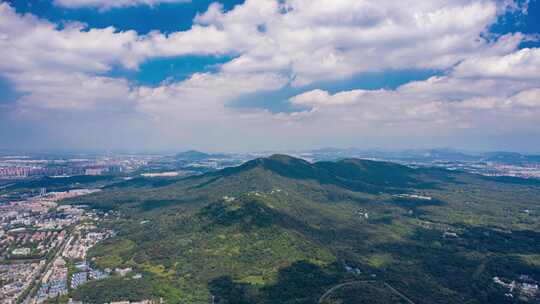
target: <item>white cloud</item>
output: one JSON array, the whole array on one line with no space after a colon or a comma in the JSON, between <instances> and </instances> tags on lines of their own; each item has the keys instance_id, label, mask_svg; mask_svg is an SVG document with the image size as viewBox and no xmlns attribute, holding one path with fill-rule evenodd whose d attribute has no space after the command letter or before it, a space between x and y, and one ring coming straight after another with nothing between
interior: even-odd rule
<instances>
[{"instance_id":1,"label":"white cloud","mask_svg":"<svg viewBox=\"0 0 540 304\"><path fill-rule=\"evenodd\" d=\"M222 70L229 73L275 72L287 75L295 86L307 85L315 81L335 80L364 72L417 68L422 69L447 69L468 58L486 56L503 56L514 50L525 37L521 34L507 35L490 42L481 36L496 19L502 9L493 1L454 0L420 1L376 1L317 0L313 1L293 0L282 2L274 0L249 0L226 13L220 4L212 4L206 13L197 16L191 30L166 34L155 32L140 36L134 31L119 32L113 27L86 30L82 24L74 23L63 28L31 15L20 16L6 3L0 3L0 55L7 59L0 67L4 71L12 69L48 69L95 73L108 71L114 65L120 64L132 69L148 58L190 55L236 55L235 59L223 65Z\"/></svg>"},{"instance_id":2,"label":"white cloud","mask_svg":"<svg viewBox=\"0 0 540 304\"><path fill-rule=\"evenodd\" d=\"M17 88L23 95L18 102L21 108L26 110L30 109L34 110L49 109L92 110L97 108L103 110L109 111L113 110L118 111L123 111L127 108L134 106L134 97L128 82L123 79L117 79L108 77L90 76L79 73L47 73L43 74L35 72L29 73L17 74L12 80L19 84Z\"/></svg>"},{"instance_id":3,"label":"white cloud","mask_svg":"<svg viewBox=\"0 0 540 304\"><path fill-rule=\"evenodd\" d=\"M519 93L513 97L513 101L518 104L529 107L540 107L540 88L534 88L534 89L523 91Z\"/></svg>"},{"instance_id":4,"label":"white cloud","mask_svg":"<svg viewBox=\"0 0 540 304\"><path fill-rule=\"evenodd\" d=\"M358 137L374 139L380 134L384 138L436 136L442 133L476 132L502 132L510 126L514 132L528 132L538 124L537 118L540 113L540 52L535 48L518 50L518 44L529 38L518 32L494 38L486 31L504 11L518 9L515 3L485 0L377 1L315 0L249 0L226 13L220 4L212 4L205 13L197 16L190 30L165 34L156 31L142 36L134 31L119 31L112 27L96 29L75 22L61 26L31 15L20 15L6 3L0 3L0 75L11 81L22 95L17 102L18 113L26 117L40 113L40 123L58 123L54 113L66 113L87 121L86 131L96 126L89 122L107 116L106 124L130 126L118 136L135 131L151 135L153 142L175 141L264 147L259 144L319 144L323 142L352 144ZM442 69L444 75L405 84L394 90L353 90L334 93L318 89L294 96L290 102L297 112L275 114L263 109L241 109L229 106L232 101L247 94L283 88L288 84L299 86L321 81L338 80L360 73L403 69ZM190 55L234 55L235 59L226 63L214 73L196 73L184 81L160 84L156 87L138 86L124 79L105 76L116 65L137 69L142 62L151 58ZM78 1L56 0L67 6L94 6L102 9L139 4L157 5L157 1Z\"/></svg>"},{"instance_id":5,"label":"white cloud","mask_svg":"<svg viewBox=\"0 0 540 304\"><path fill-rule=\"evenodd\" d=\"M158 57L170 57L193 54L200 55L218 55L233 54L239 51L245 44L241 41L237 41L228 36L226 32L220 31L216 26L204 26L194 25L189 31L177 32L167 35L154 31L145 36L140 36L132 42L126 52L129 56L129 61L125 60L123 62L127 67L136 68L140 62L147 58Z\"/></svg>"},{"instance_id":6,"label":"white cloud","mask_svg":"<svg viewBox=\"0 0 540 304\"><path fill-rule=\"evenodd\" d=\"M52 70L70 72L102 73L110 70L112 66L120 64L128 68L136 69L140 63L146 59L153 57L179 56L192 54L205 55L213 55L231 53L237 48L238 44L227 38L226 34L211 26L206 27L194 26L190 31L178 32L167 35L155 32L140 36L134 31L119 32L113 27L98 29L86 29L84 25L79 23L69 23L62 28L43 19L39 19L32 15L19 15L6 3L0 3L0 56L4 59L0 63L0 72L10 72L44 70Z\"/></svg>"},{"instance_id":7,"label":"white cloud","mask_svg":"<svg viewBox=\"0 0 540 304\"><path fill-rule=\"evenodd\" d=\"M164 3L181 3L190 2L190 0L54 0L54 4L60 6L72 9L88 7L97 8L104 10L115 8L137 6L141 5L145 5L152 6Z\"/></svg>"},{"instance_id":8,"label":"white cloud","mask_svg":"<svg viewBox=\"0 0 540 304\"><path fill-rule=\"evenodd\" d=\"M151 113L157 117L169 116L185 116L191 119L195 119L208 120L209 117L215 117L228 111L234 111L226 106L227 103L245 94L268 90L274 90L282 87L287 83L287 79L275 74L265 74L261 73L253 74L232 74L220 73L216 74L202 73L194 74L194 75L186 81L160 86L155 88L147 87L141 87L138 89L137 96L139 103L138 107L145 113Z\"/></svg>"},{"instance_id":9,"label":"white cloud","mask_svg":"<svg viewBox=\"0 0 540 304\"><path fill-rule=\"evenodd\" d=\"M377 91L357 90L342 92L338 93L334 95L330 95L327 91L316 89L293 97L290 100L291 103L296 106L315 106L313 107L324 106L349 105L355 103L361 98L369 98L369 96L365 96L374 93L379 93L384 91Z\"/></svg>"},{"instance_id":10,"label":"white cloud","mask_svg":"<svg viewBox=\"0 0 540 304\"><path fill-rule=\"evenodd\" d=\"M75 23L69 24L61 30L57 29L57 25L30 15L18 15L13 8L6 3L0 3L0 56L4 59L0 63L0 72L14 73L28 71L43 71L48 70L70 72L105 72L115 63L134 56L128 52L131 44L137 39L137 35L134 31L116 32L114 28L94 29L83 31L83 26ZM132 58L125 61L132 61Z\"/></svg>"},{"instance_id":11,"label":"white cloud","mask_svg":"<svg viewBox=\"0 0 540 304\"><path fill-rule=\"evenodd\" d=\"M232 42L213 26L204 27L195 26L189 31L166 35L156 32L141 37L134 31L117 32L113 27L98 29L87 29L79 23L70 23L61 28L54 24L29 14L19 15L6 3L0 3L0 58L0 74L10 80L23 95L18 102L27 112L30 108L81 109L102 108L107 109L130 106L126 101L134 102L138 97L134 92L140 89L131 87L127 80L102 76L116 65L121 65L135 69L145 58L191 54L218 54L233 49ZM262 74L248 78L240 76L236 77L220 78L224 88L228 83L240 85L239 91L250 91L243 88L252 87L259 89L266 89L255 81L266 76ZM217 92L209 86L221 85L216 77L200 74L194 76L184 84L177 84L178 87L193 84L196 79L208 91L199 93ZM268 78L267 88L274 88L274 82ZM234 96L235 88L229 87L230 94ZM242 79L242 83L238 84L237 79Z\"/></svg>"},{"instance_id":12,"label":"white cloud","mask_svg":"<svg viewBox=\"0 0 540 304\"><path fill-rule=\"evenodd\" d=\"M358 90L344 91L333 94L322 90L309 91L293 97L289 100L291 104L309 108L304 113L301 123L324 123L330 121L342 120L348 123L355 122L359 128L367 125L376 126L391 133L398 132L401 127L411 126L427 128L426 135L435 131L428 128L443 128L447 130L466 128L471 129L478 128L483 129L500 130L501 126L508 126L502 122L513 122L517 125L522 124L529 128L535 125L540 114L540 89L538 83L507 79L458 78L451 76L438 76L422 81L412 82L401 86L394 90ZM297 115L292 115L290 121L298 121Z\"/></svg>"},{"instance_id":13,"label":"white cloud","mask_svg":"<svg viewBox=\"0 0 540 304\"><path fill-rule=\"evenodd\" d=\"M287 71L295 78L293 84L300 86L314 82L344 78L357 73L393 69L419 68L424 69L446 69L471 56L482 54L504 54L515 49L524 36L520 35L510 35L491 42L481 37L504 9L492 1L393 1L293 0L281 2L267 0L259 1L248 0L245 4L229 12L220 12L220 5L215 5L195 20L202 24L216 26L233 39L243 40L246 47L238 58L224 65L224 70L234 72L243 71ZM264 31L257 30L263 25Z\"/></svg>"},{"instance_id":14,"label":"white cloud","mask_svg":"<svg viewBox=\"0 0 540 304\"><path fill-rule=\"evenodd\" d=\"M454 70L454 75L461 77L496 77L500 78L527 79L540 79L540 49L536 48L527 48L508 54L496 56L488 56L476 57L468 59L459 64Z\"/></svg>"},{"instance_id":15,"label":"white cloud","mask_svg":"<svg viewBox=\"0 0 540 304\"><path fill-rule=\"evenodd\" d=\"M332 120L358 123L360 126L368 123L373 124L392 125L402 123L425 121L432 123L448 117L443 117L447 114L442 106L441 101L436 98L423 98L417 94L412 94L399 89L395 91L389 90L359 90L343 91L335 94L331 94L325 91L317 90L304 93L291 98L290 102L296 106L300 105L308 108L311 114L304 116L305 120L331 121Z\"/></svg>"}]
</instances>

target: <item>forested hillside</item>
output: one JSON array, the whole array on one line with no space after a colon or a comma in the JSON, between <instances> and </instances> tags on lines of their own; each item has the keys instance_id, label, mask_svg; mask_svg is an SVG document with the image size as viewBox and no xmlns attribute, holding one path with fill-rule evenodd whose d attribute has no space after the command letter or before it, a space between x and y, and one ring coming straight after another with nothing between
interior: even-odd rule
<instances>
[{"instance_id":1,"label":"forested hillside","mask_svg":"<svg viewBox=\"0 0 540 304\"><path fill-rule=\"evenodd\" d=\"M526 277L529 283L540 280L540 185L518 179L496 179L441 169L415 169L391 163L352 159L335 162L311 163L284 155L274 155L213 173L176 180L142 180L117 184L104 191L70 201L110 210L116 215L106 223L118 232L117 236L98 245L91 251L92 263L99 268L132 267L144 276L137 282L142 288L120 288L132 284L129 278L112 278L114 284L90 283L73 294L74 298L95 302L110 301L123 297L163 298L168 303L210 303L213 297L215 303L335 303L454 303L538 303L538 297L519 288ZM494 276L507 283L518 282L511 298L506 287L493 281ZM337 287L328 296L320 297L332 287ZM115 292L104 292L115 285Z\"/></svg>"}]
</instances>

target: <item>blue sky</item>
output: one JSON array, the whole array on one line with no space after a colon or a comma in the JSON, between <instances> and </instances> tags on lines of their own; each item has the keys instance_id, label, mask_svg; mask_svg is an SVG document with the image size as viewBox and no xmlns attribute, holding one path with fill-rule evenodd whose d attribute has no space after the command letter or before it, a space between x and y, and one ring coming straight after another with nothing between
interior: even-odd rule
<instances>
[{"instance_id":1,"label":"blue sky","mask_svg":"<svg viewBox=\"0 0 540 304\"><path fill-rule=\"evenodd\" d=\"M539 135L540 93L540 54L539 48L540 5L538 1L508 1L444 0L395 3L391 1L297 0L226 1L144 0L120 0L116 2L97 0L1 1L0 17L7 21L0 27L0 54L5 60L0 67L0 122L1 148L47 148L51 145L61 148L102 148L165 149L197 148L211 150L251 150L319 147L323 146L407 148L443 146L477 149L506 149L540 153L540 144L529 140Z\"/></svg>"},{"instance_id":2,"label":"blue sky","mask_svg":"<svg viewBox=\"0 0 540 304\"><path fill-rule=\"evenodd\" d=\"M134 82L143 85L156 86L165 81L180 81L185 80L195 73L200 72L214 72L218 69L219 65L231 60L233 56L196 56L191 55L171 58L157 58L148 60L141 64L137 70L127 69L120 66L116 66L105 74L108 76L115 77L123 77L129 79Z\"/></svg>"},{"instance_id":3,"label":"blue sky","mask_svg":"<svg viewBox=\"0 0 540 304\"><path fill-rule=\"evenodd\" d=\"M30 13L45 19L59 23L66 20L75 20L86 23L90 28L100 28L113 26L119 30L134 30L141 34L145 34L153 30L158 30L165 33L169 33L177 31L186 30L191 27L193 19L197 13L204 13L210 4L215 1L203 0L192 1L181 3L167 3L150 6L143 5L116 9L109 9L104 11L94 7L84 7L77 9L66 8L56 5L49 0L40 0L32 1L12 0L7 2L11 4L19 13ZM220 1L224 6L224 10L231 10L235 5L243 3L243 0Z\"/></svg>"}]
</instances>

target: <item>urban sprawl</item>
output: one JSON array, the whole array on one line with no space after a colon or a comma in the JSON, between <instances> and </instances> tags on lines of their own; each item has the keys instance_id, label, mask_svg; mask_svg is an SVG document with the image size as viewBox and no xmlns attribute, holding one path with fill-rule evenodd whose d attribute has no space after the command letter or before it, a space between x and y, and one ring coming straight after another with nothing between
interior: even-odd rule
<instances>
[{"instance_id":1,"label":"urban sprawl","mask_svg":"<svg viewBox=\"0 0 540 304\"><path fill-rule=\"evenodd\" d=\"M100 190L92 189L76 189L62 192L41 193L37 196L21 201L11 202L0 206L0 302L6 304L22 303L27 304L38 304L65 295L89 281L104 279L112 275L131 276L135 279L141 278L142 274L132 273L131 268L119 269L93 269L87 259L87 251L97 243L114 235L114 231L97 228L100 220L111 215L95 211L82 206L59 205L57 201L92 193Z\"/></svg>"}]
</instances>

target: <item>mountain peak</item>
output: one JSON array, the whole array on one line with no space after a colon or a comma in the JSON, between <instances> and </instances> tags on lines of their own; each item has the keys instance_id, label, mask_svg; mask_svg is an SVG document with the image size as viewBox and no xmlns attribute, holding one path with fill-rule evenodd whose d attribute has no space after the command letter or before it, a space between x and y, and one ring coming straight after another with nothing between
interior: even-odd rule
<instances>
[{"instance_id":1,"label":"mountain peak","mask_svg":"<svg viewBox=\"0 0 540 304\"><path fill-rule=\"evenodd\" d=\"M280 154L276 154L271 156L263 158L259 158L249 161L238 167L227 168L219 172L215 173L222 176L227 176L249 172L253 170L262 170L258 176L261 174L273 174L295 180L309 180L328 185L330 184L351 190L370 192L377 192L384 188L398 188L406 187L416 182L414 169L397 164L357 159L348 159L337 162L321 162L311 163L305 160L287 155Z\"/></svg>"},{"instance_id":2,"label":"mountain peak","mask_svg":"<svg viewBox=\"0 0 540 304\"><path fill-rule=\"evenodd\" d=\"M289 155L283 154L274 154L266 158L268 160L280 162L286 164L302 163L303 164L310 164L310 163L300 158L297 158Z\"/></svg>"},{"instance_id":3,"label":"mountain peak","mask_svg":"<svg viewBox=\"0 0 540 304\"><path fill-rule=\"evenodd\" d=\"M176 155L175 158L180 159L187 159L202 158L206 158L210 156L209 154L202 152L194 150L189 150L187 151L181 152Z\"/></svg>"}]
</instances>

